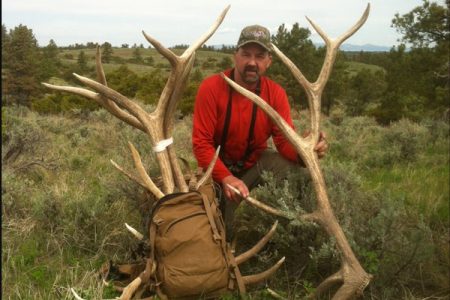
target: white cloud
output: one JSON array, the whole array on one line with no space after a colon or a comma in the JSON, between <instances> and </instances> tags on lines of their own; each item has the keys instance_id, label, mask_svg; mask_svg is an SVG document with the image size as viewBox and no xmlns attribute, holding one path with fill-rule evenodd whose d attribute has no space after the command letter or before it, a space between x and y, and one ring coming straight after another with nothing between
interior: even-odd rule
<instances>
[{"instance_id":1,"label":"white cloud","mask_svg":"<svg viewBox=\"0 0 450 300\"><path fill-rule=\"evenodd\" d=\"M2 4L2 22L8 29L23 23L32 29L41 45L47 43L51 37L60 45L77 43L110 41L113 45L140 43L147 44L140 31L144 30L168 46L176 44L187 44L194 41L209 28L223 9L230 3L231 7L223 23L207 44L235 44L241 28L252 23L267 26L274 34L280 24L291 26L295 23L310 28L314 41L321 41L304 17L306 15L312 19L332 37L337 37L353 25L360 17L368 2L359 0L342 0L338 1L324 0L285 0L264 2L260 0L213 0L193 0L189 1L173 0L158 1L154 0L40 0L4 0ZM389 0L372 0L370 17L367 22L348 42L355 44L364 44L369 43L389 46L395 44L398 35L390 25L395 13L405 14L416 6L421 5L422 0L397 1Z\"/></svg>"}]
</instances>

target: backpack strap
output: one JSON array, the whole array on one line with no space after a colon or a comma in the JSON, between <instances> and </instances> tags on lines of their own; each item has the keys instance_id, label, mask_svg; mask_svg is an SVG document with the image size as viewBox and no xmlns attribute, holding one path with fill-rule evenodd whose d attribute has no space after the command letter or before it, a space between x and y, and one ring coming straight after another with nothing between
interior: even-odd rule
<instances>
[{"instance_id":1,"label":"backpack strap","mask_svg":"<svg viewBox=\"0 0 450 300\"><path fill-rule=\"evenodd\" d=\"M231 277L236 281L239 291L241 294L246 293L246 290L244 282L238 266L236 263L235 258L232 252L230 247L228 247L227 250L227 255L228 259L230 262L231 274L229 275L235 275Z\"/></svg>"},{"instance_id":2,"label":"backpack strap","mask_svg":"<svg viewBox=\"0 0 450 300\"><path fill-rule=\"evenodd\" d=\"M202 193L201 194L201 195L206 213L208 219L212 229L213 233L214 240L217 241L223 240L217 228L217 227L211 208L209 201L206 195Z\"/></svg>"},{"instance_id":3,"label":"backpack strap","mask_svg":"<svg viewBox=\"0 0 450 300\"><path fill-rule=\"evenodd\" d=\"M210 202L209 202L208 198L205 194L201 193L206 213L212 229L215 240L220 242L222 249L223 254L227 262L230 267L230 277L236 281L240 293L245 293L246 291L242 276L238 267L235 260L234 256L231 251L231 248L226 246L226 240L224 235L225 231L222 225L219 223L220 230L220 234L217 227L216 220L212 211ZM230 283L229 288L232 289L234 284L232 280Z\"/></svg>"},{"instance_id":4,"label":"backpack strap","mask_svg":"<svg viewBox=\"0 0 450 300\"><path fill-rule=\"evenodd\" d=\"M232 100L233 88L229 85L229 94L223 130L220 144L221 148L220 153L225 155L226 140L228 136L228 131L231 117L232 107ZM251 121L248 134L247 143L247 147L243 156L240 160L243 164L249 157L251 153L251 144L254 138L254 130L256 118L257 110L257 105L253 102L252 109L252 114ZM255 91L256 95L260 96L261 90L261 80L259 79L257 83L257 86ZM234 81L234 67L231 71L229 78Z\"/></svg>"}]
</instances>

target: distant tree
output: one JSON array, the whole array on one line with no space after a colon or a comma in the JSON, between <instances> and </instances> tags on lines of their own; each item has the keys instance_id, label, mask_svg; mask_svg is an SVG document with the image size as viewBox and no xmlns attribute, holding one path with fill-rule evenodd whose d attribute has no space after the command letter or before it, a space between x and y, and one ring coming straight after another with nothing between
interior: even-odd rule
<instances>
[{"instance_id":1,"label":"distant tree","mask_svg":"<svg viewBox=\"0 0 450 300\"><path fill-rule=\"evenodd\" d=\"M363 115L367 113L369 109L375 107L381 99L382 95L385 93L386 89L385 73L380 70L374 71L364 68L351 78L349 84L349 91L347 100L345 103L345 108L348 115L353 116Z\"/></svg>"},{"instance_id":2,"label":"distant tree","mask_svg":"<svg viewBox=\"0 0 450 300\"><path fill-rule=\"evenodd\" d=\"M223 44L220 50L220 52L229 53L234 53L235 49L235 46L228 46Z\"/></svg>"},{"instance_id":3,"label":"distant tree","mask_svg":"<svg viewBox=\"0 0 450 300\"><path fill-rule=\"evenodd\" d=\"M97 43L91 42L87 42L86 47L89 49L95 49L97 47Z\"/></svg>"},{"instance_id":4,"label":"distant tree","mask_svg":"<svg viewBox=\"0 0 450 300\"><path fill-rule=\"evenodd\" d=\"M6 55L5 55L9 44L10 42L10 37L7 31L6 25L2 24L2 34L1 38L2 48L2 69L6 68L5 64L6 60Z\"/></svg>"},{"instance_id":5,"label":"distant tree","mask_svg":"<svg viewBox=\"0 0 450 300\"><path fill-rule=\"evenodd\" d=\"M84 51L82 50L81 50L78 55L77 60L77 64L81 72L83 72L87 70L88 68L87 60L87 56L86 56Z\"/></svg>"},{"instance_id":6,"label":"distant tree","mask_svg":"<svg viewBox=\"0 0 450 300\"><path fill-rule=\"evenodd\" d=\"M408 13L401 16L397 13L392 21L392 27L395 27L397 31L403 35L401 41L412 44L415 48L432 47L439 45L443 43L448 45L449 37L449 12L450 1L446 0L446 6L442 6L435 2L431 2L427 0L423 0L422 6L418 6Z\"/></svg>"},{"instance_id":7,"label":"distant tree","mask_svg":"<svg viewBox=\"0 0 450 300\"><path fill-rule=\"evenodd\" d=\"M425 117L432 117L439 115L448 110L449 80L449 45L450 41L449 24L449 11L450 1L447 0L445 6L425 0L422 5L415 8L410 12L401 16L397 14L391 23L403 36L401 41L412 45L411 51L406 51L406 45L402 44L390 51L386 68L387 89L379 107L374 113L378 120L383 123L388 123L403 118L419 120Z\"/></svg>"},{"instance_id":8,"label":"distant tree","mask_svg":"<svg viewBox=\"0 0 450 300\"><path fill-rule=\"evenodd\" d=\"M129 48L129 44L128 44L125 43L121 45L121 48Z\"/></svg>"},{"instance_id":9,"label":"distant tree","mask_svg":"<svg viewBox=\"0 0 450 300\"><path fill-rule=\"evenodd\" d=\"M195 82L199 82L203 79L203 75L202 71L198 68L194 68L194 70L192 72L190 76L190 80Z\"/></svg>"},{"instance_id":10,"label":"distant tree","mask_svg":"<svg viewBox=\"0 0 450 300\"><path fill-rule=\"evenodd\" d=\"M148 104L155 104L159 98L162 91L165 85L167 79L167 75L165 74L163 70L158 68L159 69L154 69L151 73L147 73L142 76L139 80L139 85L138 90L135 97L141 100Z\"/></svg>"},{"instance_id":11,"label":"distant tree","mask_svg":"<svg viewBox=\"0 0 450 300\"><path fill-rule=\"evenodd\" d=\"M108 42L104 42L101 47L102 49L102 62L105 63L110 63L111 61L112 56L113 52L112 45Z\"/></svg>"},{"instance_id":12,"label":"distant tree","mask_svg":"<svg viewBox=\"0 0 450 300\"><path fill-rule=\"evenodd\" d=\"M137 74L132 71L124 65L123 65L115 70L107 74L108 81L108 85L122 94L126 96L131 98L135 97L137 92L140 87L140 80Z\"/></svg>"},{"instance_id":13,"label":"distant tree","mask_svg":"<svg viewBox=\"0 0 450 300\"><path fill-rule=\"evenodd\" d=\"M5 48L3 53L4 57L4 64L6 68L5 73L4 84L2 90L4 94L2 98L8 104L14 102L24 105L28 105L31 97L37 95L40 90L40 85L38 79L40 54L37 42L32 30L23 25L19 25L9 32L9 39L6 44L1 44ZM2 78L3 80L3 71Z\"/></svg>"},{"instance_id":14,"label":"distant tree","mask_svg":"<svg viewBox=\"0 0 450 300\"><path fill-rule=\"evenodd\" d=\"M316 49L310 39L310 33L309 29L300 27L298 23L295 23L290 31L288 30L284 24L280 25L275 35L272 36L272 42L288 57L298 66L306 77L311 80L315 76L317 76L319 63L316 54ZM273 56L273 62L268 72L269 76L271 77L285 88L288 95L292 100L292 104L299 105L303 107L307 107L306 95L295 79L285 65L275 56Z\"/></svg>"},{"instance_id":15,"label":"distant tree","mask_svg":"<svg viewBox=\"0 0 450 300\"><path fill-rule=\"evenodd\" d=\"M144 64L147 65L152 66L154 63L154 58L151 56L149 56L144 59Z\"/></svg>"},{"instance_id":16,"label":"distant tree","mask_svg":"<svg viewBox=\"0 0 450 300\"><path fill-rule=\"evenodd\" d=\"M76 44L70 45L66 48L71 49L80 49L87 48L87 46L83 44L75 43Z\"/></svg>"},{"instance_id":17,"label":"distant tree","mask_svg":"<svg viewBox=\"0 0 450 300\"><path fill-rule=\"evenodd\" d=\"M222 70L224 70L232 67L233 66L233 62L231 58L228 56L224 56L217 64L218 67Z\"/></svg>"},{"instance_id":18,"label":"distant tree","mask_svg":"<svg viewBox=\"0 0 450 300\"><path fill-rule=\"evenodd\" d=\"M132 55L132 62L135 63L142 63L144 62L141 52L141 48L135 47L137 48L134 48Z\"/></svg>"},{"instance_id":19,"label":"distant tree","mask_svg":"<svg viewBox=\"0 0 450 300\"><path fill-rule=\"evenodd\" d=\"M58 47L53 39L51 39L48 45L42 49L42 59L40 65L39 71L40 75L40 81L45 81L49 78L58 74L58 70L61 64L59 57L58 58L59 51Z\"/></svg>"},{"instance_id":20,"label":"distant tree","mask_svg":"<svg viewBox=\"0 0 450 300\"><path fill-rule=\"evenodd\" d=\"M190 46L186 44L178 44L170 48L175 49L186 49Z\"/></svg>"}]
</instances>

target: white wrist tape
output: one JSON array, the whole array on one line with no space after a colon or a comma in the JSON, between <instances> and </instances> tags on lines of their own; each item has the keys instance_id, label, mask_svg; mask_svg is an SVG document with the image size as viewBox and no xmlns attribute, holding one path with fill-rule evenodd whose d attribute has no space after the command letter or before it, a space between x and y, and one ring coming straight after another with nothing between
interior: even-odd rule
<instances>
[{"instance_id":1,"label":"white wrist tape","mask_svg":"<svg viewBox=\"0 0 450 300\"><path fill-rule=\"evenodd\" d=\"M156 152L160 152L164 151L167 147L173 143L173 139L171 136L171 138L159 141L153 148L154 151Z\"/></svg>"}]
</instances>

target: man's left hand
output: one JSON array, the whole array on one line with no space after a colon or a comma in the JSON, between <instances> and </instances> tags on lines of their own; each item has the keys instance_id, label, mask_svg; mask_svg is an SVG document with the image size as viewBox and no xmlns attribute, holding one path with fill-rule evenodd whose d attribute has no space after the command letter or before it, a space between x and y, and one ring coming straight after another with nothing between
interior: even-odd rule
<instances>
[{"instance_id":1,"label":"man's left hand","mask_svg":"<svg viewBox=\"0 0 450 300\"><path fill-rule=\"evenodd\" d=\"M319 139L314 149L317 153L319 159L324 157L326 152L327 151L329 147L326 139L326 135L324 132L320 132L319 135Z\"/></svg>"}]
</instances>

